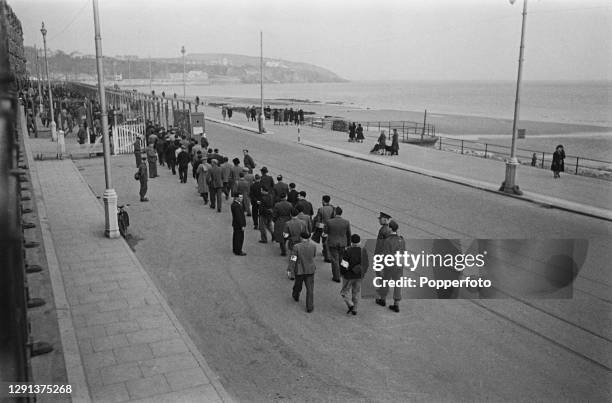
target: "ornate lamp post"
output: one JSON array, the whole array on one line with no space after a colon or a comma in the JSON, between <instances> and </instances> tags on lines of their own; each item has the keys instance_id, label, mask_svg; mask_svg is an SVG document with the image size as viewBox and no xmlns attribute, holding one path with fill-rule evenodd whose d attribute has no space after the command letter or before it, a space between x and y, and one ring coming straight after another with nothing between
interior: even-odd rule
<instances>
[{"instance_id":1,"label":"ornate lamp post","mask_svg":"<svg viewBox=\"0 0 612 403\"><path fill-rule=\"evenodd\" d=\"M47 31L45 27L44 22L42 22L41 32L43 37L44 48L45 68L46 76L48 85L49 101L50 110L51 118L51 140L55 141L57 137L54 110L53 106L52 91L49 77L48 66L47 52L46 41L46 37Z\"/></svg>"},{"instance_id":2,"label":"ornate lamp post","mask_svg":"<svg viewBox=\"0 0 612 403\"><path fill-rule=\"evenodd\" d=\"M511 153L510 158L506 163L505 181L502 184L501 190L507 193L513 193L519 195L523 194L516 183L516 171L519 164L518 160L516 157L516 143L518 131L517 123L519 119L520 103L520 92L522 76L522 68L524 49L524 42L526 21L527 9L527 0L523 0L523 6L522 21L520 45L519 56L515 103L512 134ZM515 0L510 0L510 4L514 4Z\"/></svg>"},{"instance_id":3,"label":"ornate lamp post","mask_svg":"<svg viewBox=\"0 0 612 403\"><path fill-rule=\"evenodd\" d=\"M181 49L182 56L183 62L183 99L187 98L186 97L186 91L185 72L185 55L186 51L184 46L182 46Z\"/></svg>"}]
</instances>

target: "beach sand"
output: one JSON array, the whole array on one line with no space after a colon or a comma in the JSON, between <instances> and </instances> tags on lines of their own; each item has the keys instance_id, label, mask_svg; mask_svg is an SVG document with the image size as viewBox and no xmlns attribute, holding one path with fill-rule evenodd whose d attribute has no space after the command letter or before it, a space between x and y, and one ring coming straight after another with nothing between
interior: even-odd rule
<instances>
[{"instance_id":1,"label":"beach sand","mask_svg":"<svg viewBox=\"0 0 612 403\"><path fill-rule=\"evenodd\" d=\"M305 101L301 102L286 100L265 100L265 105L269 105L273 108L291 107L295 110L301 108L306 112L311 112L310 116L323 117L338 117L350 121L361 122L365 127L364 122L393 121L407 121L423 123L424 111L415 112L409 111L364 109L346 105L312 102ZM426 121L436 126L436 133L443 135L509 135L512 131L512 118L505 119L475 116L469 116L446 114L439 114L429 110ZM605 132L612 133L612 127L607 127L549 122L520 121L520 128L525 128L528 136L541 135L604 133ZM245 98L212 97L207 99L207 102L216 104L225 103L236 106L259 105L259 99Z\"/></svg>"}]
</instances>

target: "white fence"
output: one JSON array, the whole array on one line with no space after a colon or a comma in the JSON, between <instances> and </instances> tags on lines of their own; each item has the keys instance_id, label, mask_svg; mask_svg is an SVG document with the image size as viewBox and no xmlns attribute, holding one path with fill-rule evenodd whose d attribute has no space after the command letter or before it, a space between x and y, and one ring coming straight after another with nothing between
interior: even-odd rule
<instances>
[{"instance_id":1,"label":"white fence","mask_svg":"<svg viewBox=\"0 0 612 403\"><path fill-rule=\"evenodd\" d=\"M144 138L145 131L145 127L143 123L138 124L123 124L113 127L113 136L114 144L113 153L114 155L121 154L126 154L133 153L133 144L137 136Z\"/></svg>"}]
</instances>

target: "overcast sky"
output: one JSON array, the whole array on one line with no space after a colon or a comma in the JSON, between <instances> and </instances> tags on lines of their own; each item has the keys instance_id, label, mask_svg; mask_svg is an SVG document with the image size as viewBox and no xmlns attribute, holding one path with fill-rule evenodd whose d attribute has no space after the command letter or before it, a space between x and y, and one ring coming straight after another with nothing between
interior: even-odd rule
<instances>
[{"instance_id":1,"label":"overcast sky","mask_svg":"<svg viewBox=\"0 0 612 403\"><path fill-rule=\"evenodd\" d=\"M520 38L522 0L512 5L507 0L266 0L99 0L103 53L108 56L132 54L142 57L180 57L181 44L186 47L188 53L231 53L259 56L259 30L263 31L264 56L317 64L351 80L421 79L464 80L515 80ZM527 17L524 80L612 80L612 0L530 0ZM41 44L40 23L46 21L48 48L95 54L92 0L7 0L23 24L25 45Z\"/></svg>"}]
</instances>

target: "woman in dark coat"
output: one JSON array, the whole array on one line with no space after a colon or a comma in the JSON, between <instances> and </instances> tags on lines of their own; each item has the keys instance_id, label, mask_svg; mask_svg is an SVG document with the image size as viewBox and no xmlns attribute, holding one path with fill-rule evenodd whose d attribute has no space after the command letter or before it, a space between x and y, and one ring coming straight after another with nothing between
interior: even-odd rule
<instances>
[{"instance_id":1,"label":"woman in dark coat","mask_svg":"<svg viewBox=\"0 0 612 403\"><path fill-rule=\"evenodd\" d=\"M356 129L357 138L356 136L357 142L363 142L364 139L363 128L361 124L360 123Z\"/></svg>"},{"instance_id":2,"label":"woman in dark coat","mask_svg":"<svg viewBox=\"0 0 612 403\"><path fill-rule=\"evenodd\" d=\"M558 145L553 155L552 161L551 168L554 174L554 178L560 178L560 172L564 172L564 164L565 154L564 149L562 145Z\"/></svg>"},{"instance_id":3,"label":"woman in dark coat","mask_svg":"<svg viewBox=\"0 0 612 403\"><path fill-rule=\"evenodd\" d=\"M391 150L391 155L398 155L399 147L399 137L397 131L397 129L393 129L392 142L391 146L392 152Z\"/></svg>"}]
</instances>

